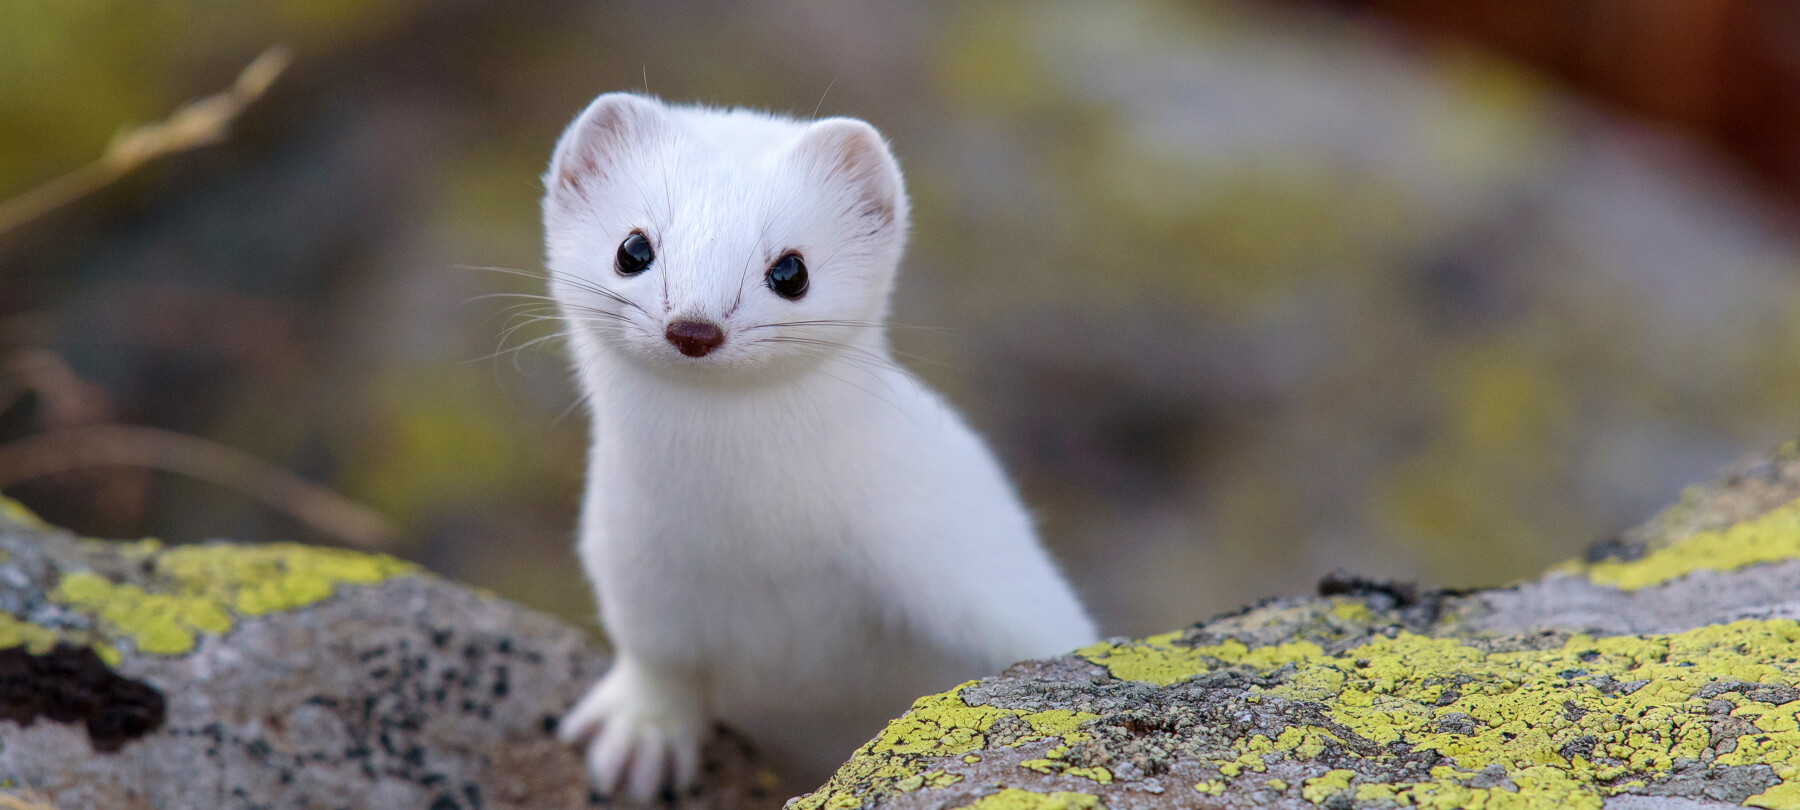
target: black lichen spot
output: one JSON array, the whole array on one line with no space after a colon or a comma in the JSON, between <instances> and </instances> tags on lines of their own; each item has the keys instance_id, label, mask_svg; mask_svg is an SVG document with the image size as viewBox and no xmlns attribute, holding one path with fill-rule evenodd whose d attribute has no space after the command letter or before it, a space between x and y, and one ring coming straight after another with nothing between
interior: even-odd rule
<instances>
[{"instance_id":1,"label":"black lichen spot","mask_svg":"<svg viewBox=\"0 0 1800 810\"><path fill-rule=\"evenodd\" d=\"M1644 557L1648 550L1646 544L1627 540L1620 536L1613 536L1590 544L1585 550L1583 555L1584 561L1591 564L1612 561L1629 563L1634 562Z\"/></svg>"},{"instance_id":2,"label":"black lichen spot","mask_svg":"<svg viewBox=\"0 0 1800 810\"><path fill-rule=\"evenodd\" d=\"M1418 602L1419 596L1416 584L1387 581L1375 581L1341 572L1336 572L1322 577L1317 586L1317 592L1320 597L1347 596L1365 598L1376 604L1370 605L1379 609L1406 608ZM1384 601L1389 604L1379 604Z\"/></svg>"},{"instance_id":3,"label":"black lichen spot","mask_svg":"<svg viewBox=\"0 0 1800 810\"><path fill-rule=\"evenodd\" d=\"M43 655L32 655L21 646L0 650L0 717L29 726L40 715L56 722L85 724L93 750L110 753L118 750L130 741L160 728L165 718L165 701L161 692L145 683L115 674L90 648L59 645Z\"/></svg>"},{"instance_id":4,"label":"black lichen spot","mask_svg":"<svg viewBox=\"0 0 1800 810\"><path fill-rule=\"evenodd\" d=\"M1594 750L1600 741L1593 735L1582 735L1567 743L1559 749L1559 755L1572 760L1578 756L1592 759Z\"/></svg>"},{"instance_id":5,"label":"black lichen spot","mask_svg":"<svg viewBox=\"0 0 1800 810\"><path fill-rule=\"evenodd\" d=\"M1473 716L1459 712L1453 712L1438 718L1436 728L1439 733L1449 734L1472 735L1476 729L1476 722Z\"/></svg>"},{"instance_id":6,"label":"black lichen spot","mask_svg":"<svg viewBox=\"0 0 1800 810\"><path fill-rule=\"evenodd\" d=\"M1707 684L1695 695L1702 698L1711 699L1728 692L1737 692L1749 700L1779 706L1800 700L1800 689L1782 684L1772 684L1753 682L1728 681Z\"/></svg>"}]
</instances>

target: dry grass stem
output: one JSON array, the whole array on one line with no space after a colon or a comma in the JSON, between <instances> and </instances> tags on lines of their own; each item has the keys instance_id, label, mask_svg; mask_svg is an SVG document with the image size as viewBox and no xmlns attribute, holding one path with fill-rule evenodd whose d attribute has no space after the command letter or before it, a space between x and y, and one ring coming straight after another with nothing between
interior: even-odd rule
<instances>
[{"instance_id":1,"label":"dry grass stem","mask_svg":"<svg viewBox=\"0 0 1800 810\"><path fill-rule=\"evenodd\" d=\"M396 533L388 520L370 509L243 452L209 440L154 428L118 425L98 425L62 429L21 439L0 447L0 490L30 479L87 468L111 466L143 467L181 474L238 491L350 545L367 548L387 548Z\"/></svg>"},{"instance_id":2,"label":"dry grass stem","mask_svg":"<svg viewBox=\"0 0 1800 810\"><path fill-rule=\"evenodd\" d=\"M109 184L154 158L219 142L225 138L229 124L251 103L260 97L288 65L292 57L285 46L278 45L267 49L242 70L231 88L184 105L162 122L132 128L116 134L103 155L94 161L0 204L0 235Z\"/></svg>"}]
</instances>

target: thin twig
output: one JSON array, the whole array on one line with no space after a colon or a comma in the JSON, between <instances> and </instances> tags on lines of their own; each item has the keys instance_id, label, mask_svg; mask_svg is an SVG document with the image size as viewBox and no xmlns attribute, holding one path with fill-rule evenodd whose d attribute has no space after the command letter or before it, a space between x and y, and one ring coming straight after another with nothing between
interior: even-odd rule
<instances>
[{"instance_id":1,"label":"thin twig","mask_svg":"<svg viewBox=\"0 0 1800 810\"><path fill-rule=\"evenodd\" d=\"M27 480L85 468L113 466L143 467L181 474L241 492L316 529L352 545L369 548L388 548L395 533L390 521L370 509L243 452L206 439L154 428L119 425L98 425L64 429L20 439L0 446L0 490Z\"/></svg>"},{"instance_id":2,"label":"thin twig","mask_svg":"<svg viewBox=\"0 0 1800 810\"><path fill-rule=\"evenodd\" d=\"M155 158L223 141L229 124L252 102L261 96L290 63L288 48L279 44L264 51L240 72L233 85L222 92L185 104L163 121L125 130L116 135L100 158L0 204L0 235L105 186Z\"/></svg>"}]
</instances>

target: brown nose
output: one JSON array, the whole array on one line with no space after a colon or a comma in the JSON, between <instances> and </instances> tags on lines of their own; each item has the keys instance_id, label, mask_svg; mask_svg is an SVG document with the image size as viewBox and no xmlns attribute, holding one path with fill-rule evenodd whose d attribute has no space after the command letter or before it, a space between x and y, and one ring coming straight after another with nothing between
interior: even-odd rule
<instances>
[{"instance_id":1,"label":"brown nose","mask_svg":"<svg viewBox=\"0 0 1800 810\"><path fill-rule=\"evenodd\" d=\"M683 354L689 357L703 357L724 343L725 337L720 327L710 322L690 320L679 320L670 324L665 331L665 338Z\"/></svg>"}]
</instances>

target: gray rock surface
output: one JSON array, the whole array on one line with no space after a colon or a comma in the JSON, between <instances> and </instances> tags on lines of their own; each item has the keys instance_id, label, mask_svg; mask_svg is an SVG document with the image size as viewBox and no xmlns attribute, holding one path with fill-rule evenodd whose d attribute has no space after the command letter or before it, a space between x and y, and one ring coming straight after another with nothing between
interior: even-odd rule
<instances>
[{"instance_id":1,"label":"gray rock surface","mask_svg":"<svg viewBox=\"0 0 1800 810\"><path fill-rule=\"evenodd\" d=\"M553 740L553 722L604 669L607 660L579 631L558 621L381 557L294 546L195 546L171 548L81 540L38 523L14 503L0 504L0 646L26 644L1 662L0 777L35 790L61 808L482 808L576 808L606 805L590 796L578 753ZM783 798L743 745L722 733L708 745L705 789L672 805L699 810L770 807Z\"/></svg>"},{"instance_id":2,"label":"gray rock surface","mask_svg":"<svg viewBox=\"0 0 1800 810\"><path fill-rule=\"evenodd\" d=\"M1598 808L1646 810L1741 807L1800 810L1800 447L1791 443L1699 489L1648 523L1531 582L1473 593L1421 592L1409 585L1333 577L1316 597L1276 599L1159 637L1116 639L923 698L855 754L824 787L790 801L789 810L1195 808ZM64 808L559 808L603 804L587 795L578 754L553 742L550 726L606 663L575 629L384 557L291 545L111 543L72 538L0 499L0 778L33 787ZM694 810L769 808L783 794L742 743L723 732L709 746L706 788L670 802Z\"/></svg>"},{"instance_id":3,"label":"gray rock surface","mask_svg":"<svg viewBox=\"0 0 1800 810\"><path fill-rule=\"evenodd\" d=\"M1410 586L1338 578L1322 583L1320 597L1273 600L1184 630L1140 640L1117 639L924 698L854 756L824 788L794 800L788 810L975 808L990 810L1185 808L1596 808L1644 810L1739 807L1800 808L1800 492L1800 447L1792 444L1743 464L1711 486L1692 489L1658 518L1529 583L1471 593L1420 593Z\"/></svg>"}]
</instances>

